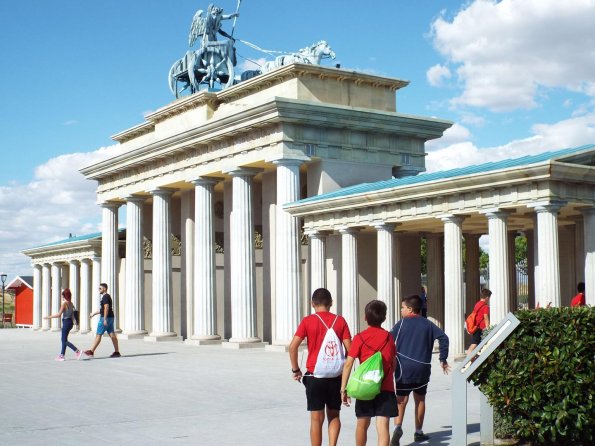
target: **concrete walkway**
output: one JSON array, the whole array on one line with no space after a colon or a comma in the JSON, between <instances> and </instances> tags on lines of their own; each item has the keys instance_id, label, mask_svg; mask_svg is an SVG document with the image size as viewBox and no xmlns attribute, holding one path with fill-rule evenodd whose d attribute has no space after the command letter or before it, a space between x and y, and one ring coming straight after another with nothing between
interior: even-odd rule
<instances>
[{"instance_id":1,"label":"concrete walkway","mask_svg":"<svg viewBox=\"0 0 595 446\"><path fill-rule=\"evenodd\" d=\"M104 337L94 359L76 361L73 352L67 351L65 363L53 361L60 348L59 333L33 332L27 329L1 329L0 334L0 445L185 445L300 446L309 445L309 422L303 386L291 380L290 366L287 354L257 350L229 350L216 346L191 347L178 343L148 343L141 340L120 341L123 358L108 359L113 350L110 340ZM432 439L424 443L413 443L413 426L412 401L406 416L402 445L416 444L451 445L451 377L441 374L436 357L427 399L427 410L424 430ZM479 444L478 390L469 385L469 444ZM355 414L351 406L342 410L342 428L339 445L354 445ZM82 350L90 348L92 336L73 334L69 339ZM368 445L376 445L376 434L372 424L369 433Z\"/></svg>"}]
</instances>

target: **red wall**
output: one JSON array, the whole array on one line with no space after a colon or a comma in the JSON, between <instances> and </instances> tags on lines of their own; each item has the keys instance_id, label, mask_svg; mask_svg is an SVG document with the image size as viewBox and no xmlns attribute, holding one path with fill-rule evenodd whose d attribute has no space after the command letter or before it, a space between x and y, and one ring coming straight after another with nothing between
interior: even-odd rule
<instances>
[{"instance_id":1,"label":"red wall","mask_svg":"<svg viewBox=\"0 0 595 446\"><path fill-rule=\"evenodd\" d=\"M33 325L33 290L24 285L22 285L14 291L16 292L15 299L15 316L14 320L16 325Z\"/></svg>"}]
</instances>

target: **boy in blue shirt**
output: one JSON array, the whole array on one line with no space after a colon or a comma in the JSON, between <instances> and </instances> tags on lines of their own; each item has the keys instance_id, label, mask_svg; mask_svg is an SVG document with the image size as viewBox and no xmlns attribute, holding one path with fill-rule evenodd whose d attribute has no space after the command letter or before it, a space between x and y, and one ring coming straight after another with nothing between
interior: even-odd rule
<instances>
[{"instance_id":1,"label":"boy in blue shirt","mask_svg":"<svg viewBox=\"0 0 595 446\"><path fill-rule=\"evenodd\" d=\"M414 441L427 441L430 437L423 433L423 424L425 413L425 397L431 373L431 359L435 339L439 341L439 359L443 370L446 375L450 369L447 361L449 346L449 340L445 333L429 320L421 316L422 300L418 295L411 295L402 300L401 313L402 319L392 328L391 333L395 340L397 355L397 364L395 372L395 378L398 409L398 415L395 419L395 427L390 445L397 446L403 433L402 426L404 415L410 392L412 391L415 403L415 428Z\"/></svg>"}]
</instances>

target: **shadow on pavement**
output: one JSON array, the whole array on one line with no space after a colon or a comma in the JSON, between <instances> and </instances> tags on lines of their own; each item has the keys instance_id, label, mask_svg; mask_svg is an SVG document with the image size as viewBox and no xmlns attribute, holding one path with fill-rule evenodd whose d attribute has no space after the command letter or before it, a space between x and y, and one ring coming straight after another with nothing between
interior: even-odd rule
<instances>
[{"instance_id":1,"label":"shadow on pavement","mask_svg":"<svg viewBox=\"0 0 595 446\"><path fill-rule=\"evenodd\" d=\"M110 359L114 360L118 359L135 357L148 356L165 355L170 354L175 352L159 352L157 353L149 353L127 354L123 354L118 358L112 358L108 356L102 357L95 357L95 356L90 358L88 357L84 359L86 360L97 360Z\"/></svg>"}]
</instances>

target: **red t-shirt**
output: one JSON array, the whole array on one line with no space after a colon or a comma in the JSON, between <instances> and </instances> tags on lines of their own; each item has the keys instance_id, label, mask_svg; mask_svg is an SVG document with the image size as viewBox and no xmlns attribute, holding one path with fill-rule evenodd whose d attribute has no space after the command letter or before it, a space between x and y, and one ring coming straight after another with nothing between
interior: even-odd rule
<instances>
[{"instance_id":1,"label":"red t-shirt","mask_svg":"<svg viewBox=\"0 0 595 446\"><path fill-rule=\"evenodd\" d=\"M587 303L585 301L585 297L584 293L579 293L574 297L572 299L570 305L572 307L579 306L583 306Z\"/></svg>"},{"instance_id":2,"label":"red t-shirt","mask_svg":"<svg viewBox=\"0 0 595 446\"><path fill-rule=\"evenodd\" d=\"M394 363L396 355L396 349L394 339L390 333L379 327L370 327L355 336L354 336L349 353L350 357L359 359L360 364L370 357L377 351L381 352L383 362L384 376L381 388L382 391L395 391L394 384Z\"/></svg>"},{"instance_id":3,"label":"red t-shirt","mask_svg":"<svg viewBox=\"0 0 595 446\"><path fill-rule=\"evenodd\" d=\"M484 315L489 315L489 307L487 303L481 300L475 304L474 310L476 313L476 325L482 330L486 329L486 324L485 320Z\"/></svg>"},{"instance_id":4,"label":"red t-shirt","mask_svg":"<svg viewBox=\"0 0 595 446\"><path fill-rule=\"evenodd\" d=\"M295 335L302 339L307 338L308 350L308 355L306 365L307 371L313 373L321 345L327 331L327 327L331 327L336 318L333 329L340 340L351 339L351 335L345 319L327 311L309 315L302 320L297 329ZM318 317L319 315L327 326L325 326Z\"/></svg>"}]
</instances>

